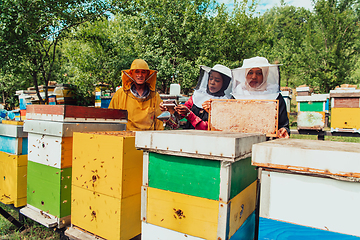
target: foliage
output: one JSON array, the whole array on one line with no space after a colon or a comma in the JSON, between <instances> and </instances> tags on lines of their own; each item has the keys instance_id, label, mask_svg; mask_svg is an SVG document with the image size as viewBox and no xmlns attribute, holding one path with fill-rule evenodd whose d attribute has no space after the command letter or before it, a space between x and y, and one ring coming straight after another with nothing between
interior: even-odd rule
<instances>
[{"instance_id":1,"label":"foliage","mask_svg":"<svg viewBox=\"0 0 360 240\"><path fill-rule=\"evenodd\" d=\"M55 76L54 71L58 68L56 60L58 56L57 46L63 38L65 33L84 22L93 21L99 16L104 15L111 7L112 2L104 1L74 0L47 1L24 0L1 0L0 5L0 62L4 69L10 69L12 65L16 63L25 65L26 67L22 68L22 75L28 75L37 90L39 101L44 102L38 91L38 84L43 82L47 88L49 80L55 80ZM47 90L46 92L46 101L47 99Z\"/></svg>"},{"instance_id":2,"label":"foliage","mask_svg":"<svg viewBox=\"0 0 360 240\"><path fill-rule=\"evenodd\" d=\"M314 8L314 12L309 19L305 41L305 51L303 55L303 63L302 70L304 74L305 81L310 85L314 86L316 90L323 93L327 93L332 89L346 82L350 84L351 75L358 58L359 44L358 45L359 29L359 15L357 15L354 8L357 6L355 0L316 0Z\"/></svg>"}]
</instances>

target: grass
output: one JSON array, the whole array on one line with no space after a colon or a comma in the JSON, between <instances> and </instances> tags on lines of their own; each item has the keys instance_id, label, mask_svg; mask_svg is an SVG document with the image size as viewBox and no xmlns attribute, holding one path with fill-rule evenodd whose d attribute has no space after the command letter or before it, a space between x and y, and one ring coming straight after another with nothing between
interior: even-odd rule
<instances>
[{"instance_id":1,"label":"grass","mask_svg":"<svg viewBox=\"0 0 360 240\"><path fill-rule=\"evenodd\" d=\"M331 136L325 136L325 141L330 141L345 142L349 142L360 143L360 137L349 137ZM305 135L297 134L293 134L289 137L295 139L302 139L317 140L317 135Z\"/></svg>"},{"instance_id":2,"label":"grass","mask_svg":"<svg viewBox=\"0 0 360 240\"><path fill-rule=\"evenodd\" d=\"M21 232L17 231L16 227L1 215L0 216L0 239L3 240L7 239L10 240L35 240L39 239L56 240L60 240L60 234L52 229L50 229L26 217L23 223L26 229ZM7 212L13 217L19 221L19 213L15 210L9 206L2 203L0 203L0 207L4 209Z\"/></svg>"}]
</instances>

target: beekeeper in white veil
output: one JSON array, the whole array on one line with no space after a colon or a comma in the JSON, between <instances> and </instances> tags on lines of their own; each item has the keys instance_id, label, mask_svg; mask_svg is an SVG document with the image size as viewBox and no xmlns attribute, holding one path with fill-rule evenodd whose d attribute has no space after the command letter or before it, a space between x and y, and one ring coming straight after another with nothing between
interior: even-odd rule
<instances>
[{"instance_id":1,"label":"beekeeper in white veil","mask_svg":"<svg viewBox=\"0 0 360 240\"><path fill-rule=\"evenodd\" d=\"M289 122L287 114L285 101L280 93L280 81L279 68L280 64L270 64L266 58L257 56L249 59L244 59L242 67L238 68L232 70L233 81L232 94L235 99L258 99L279 100L279 116L278 120L279 134L279 138L288 138L290 134Z\"/></svg>"},{"instance_id":2,"label":"beekeeper in white veil","mask_svg":"<svg viewBox=\"0 0 360 240\"><path fill-rule=\"evenodd\" d=\"M231 98L231 91L232 87L231 82L231 71L228 67L218 64L212 68L205 66L200 66L200 74L198 82L193 94L185 104L176 106L175 109L180 116L186 118L187 122L183 128L187 129L208 130L208 112L203 109L208 107L210 99L227 99ZM160 104L160 108L163 112L167 109Z\"/></svg>"}]
</instances>

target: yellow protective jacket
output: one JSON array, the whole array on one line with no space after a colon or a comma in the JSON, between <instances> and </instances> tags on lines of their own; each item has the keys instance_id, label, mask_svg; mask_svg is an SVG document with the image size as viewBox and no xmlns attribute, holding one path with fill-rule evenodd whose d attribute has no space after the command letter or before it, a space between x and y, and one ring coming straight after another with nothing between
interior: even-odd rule
<instances>
[{"instance_id":1,"label":"yellow protective jacket","mask_svg":"<svg viewBox=\"0 0 360 240\"><path fill-rule=\"evenodd\" d=\"M112 99L110 103L109 108L116 109L122 109L128 111L128 115L127 130L131 131L152 130L164 130L163 122L157 119L157 118L161 113L159 106L161 99L158 93L151 91L149 95L146 99L140 99L136 97L132 94L130 90L125 90L124 88L120 88L115 94Z\"/></svg>"},{"instance_id":2,"label":"yellow protective jacket","mask_svg":"<svg viewBox=\"0 0 360 240\"><path fill-rule=\"evenodd\" d=\"M132 64L130 69L122 71L122 80L123 86L116 92L111 101L108 108L117 109L122 109L128 111L128 115L127 130L131 131L152 130L164 130L163 122L156 118L162 113L159 107L161 101L162 101L159 95L155 90L156 83L157 71L153 70L150 70L147 64L144 60L139 59L135 59ZM142 69L149 70L149 74L146 80L145 84L147 84L150 90L149 95L145 98L138 98L134 96L130 90L131 86L135 81L131 76L131 69Z\"/></svg>"}]
</instances>

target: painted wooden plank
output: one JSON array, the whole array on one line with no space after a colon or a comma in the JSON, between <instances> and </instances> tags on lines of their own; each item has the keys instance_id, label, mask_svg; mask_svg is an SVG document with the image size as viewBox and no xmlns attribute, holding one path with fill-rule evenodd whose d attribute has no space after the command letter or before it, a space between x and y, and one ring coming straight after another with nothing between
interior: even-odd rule
<instances>
[{"instance_id":1,"label":"painted wooden plank","mask_svg":"<svg viewBox=\"0 0 360 240\"><path fill-rule=\"evenodd\" d=\"M58 218L62 218L71 214L71 203L70 201L71 197L71 168L60 169L48 166L30 161L28 161L27 188L27 203L37 208Z\"/></svg>"},{"instance_id":2,"label":"painted wooden plank","mask_svg":"<svg viewBox=\"0 0 360 240\"><path fill-rule=\"evenodd\" d=\"M84 188L118 198L124 198L136 194L140 194L141 189L143 152L135 148L135 138L132 132L108 132L86 133L74 133L73 164L73 185Z\"/></svg>"},{"instance_id":3,"label":"painted wooden plank","mask_svg":"<svg viewBox=\"0 0 360 240\"><path fill-rule=\"evenodd\" d=\"M247 158L236 162L231 165L231 180L230 195L230 199L234 198L237 195L241 192L251 184L257 179L257 172L256 167L251 165L251 158Z\"/></svg>"},{"instance_id":4,"label":"painted wooden plank","mask_svg":"<svg viewBox=\"0 0 360 240\"><path fill-rule=\"evenodd\" d=\"M252 213L254 212L256 203L256 191L257 181L255 180L254 182L236 196L230 200L229 229L229 238L231 238L240 228ZM244 233L244 235L250 235L254 232L252 228L250 233Z\"/></svg>"},{"instance_id":5,"label":"painted wooden plank","mask_svg":"<svg viewBox=\"0 0 360 240\"><path fill-rule=\"evenodd\" d=\"M35 207L28 204L26 207L20 209L20 212L25 216L32 219L37 222L49 228L52 227L56 227L60 229L70 224L70 215L65 217L59 218L41 210Z\"/></svg>"},{"instance_id":6,"label":"painted wooden plank","mask_svg":"<svg viewBox=\"0 0 360 240\"><path fill-rule=\"evenodd\" d=\"M49 121L31 120L24 120L24 131L33 133L49 135L53 136L66 137L72 137L74 132L85 132L106 131L122 131L126 129L126 124L118 123L69 123Z\"/></svg>"},{"instance_id":7,"label":"painted wooden plank","mask_svg":"<svg viewBox=\"0 0 360 240\"><path fill-rule=\"evenodd\" d=\"M333 107L336 108L359 108L360 106L360 98L349 98L341 97L343 98L338 97L340 98L334 98L333 97L334 101Z\"/></svg>"},{"instance_id":8,"label":"painted wooden plank","mask_svg":"<svg viewBox=\"0 0 360 240\"><path fill-rule=\"evenodd\" d=\"M332 108L331 111L331 128L352 129L356 129L360 130L360 108Z\"/></svg>"},{"instance_id":9,"label":"painted wooden plank","mask_svg":"<svg viewBox=\"0 0 360 240\"><path fill-rule=\"evenodd\" d=\"M16 207L26 206L26 195L27 173L27 155L14 155L2 152L0 152L0 202L7 204L12 204Z\"/></svg>"},{"instance_id":10,"label":"painted wooden plank","mask_svg":"<svg viewBox=\"0 0 360 240\"><path fill-rule=\"evenodd\" d=\"M320 130L323 130L325 125L325 112L304 111L303 111L299 111L297 115L297 128L300 129Z\"/></svg>"},{"instance_id":11,"label":"painted wooden plank","mask_svg":"<svg viewBox=\"0 0 360 240\"><path fill-rule=\"evenodd\" d=\"M330 175L337 175L351 177L360 177L360 143L354 143L310 140L292 139L277 139L277 140L256 144L253 147L252 164L257 166L299 171Z\"/></svg>"},{"instance_id":12,"label":"painted wooden plank","mask_svg":"<svg viewBox=\"0 0 360 240\"><path fill-rule=\"evenodd\" d=\"M23 125L18 125L8 124L0 123L0 135L3 136L13 137L18 138L23 137L27 137L27 133L23 131Z\"/></svg>"},{"instance_id":13,"label":"painted wooden plank","mask_svg":"<svg viewBox=\"0 0 360 240\"><path fill-rule=\"evenodd\" d=\"M147 202L147 215L146 222L152 224L196 237L208 239L217 239L217 231L219 208L219 201L196 197L148 187L147 192L148 197ZM228 207L224 204L224 208Z\"/></svg>"},{"instance_id":14,"label":"painted wooden plank","mask_svg":"<svg viewBox=\"0 0 360 240\"><path fill-rule=\"evenodd\" d=\"M254 239L255 235L255 210L245 221L241 226L235 233L235 234L231 236L230 240L249 240Z\"/></svg>"},{"instance_id":15,"label":"painted wooden plank","mask_svg":"<svg viewBox=\"0 0 360 240\"><path fill-rule=\"evenodd\" d=\"M300 111L304 111L304 112L308 111L313 112L318 112L325 111L323 104L323 102L301 102L299 103L300 107Z\"/></svg>"},{"instance_id":16,"label":"painted wooden plank","mask_svg":"<svg viewBox=\"0 0 360 240\"><path fill-rule=\"evenodd\" d=\"M104 194L85 189L73 185L72 196L72 209L71 220L73 224L89 232L106 239L122 239L120 240L130 239L138 235L141 231L140 208L141 198L140 193L121 199L108 196Z\"/></svg>"},{"instance_id":17,"label":"painted wooden plank","mask_svg":"<svg viewBox=\"0 0 360 240\"><path fill-rule=\"evenodd\" d=\"M144 240L170 240L168 239L175 240L204 240L204 238L195 237L188 234L183 233L175 231L144 222L142 222L142 232L141 239Z\"/></svg>"},{"instance_id":18,"label":"painted wooden plank","mask_svg":"<svg viewBox=\"0 0 360 240\"><path fill-rule=\"evenodd\" d=\"M72 167L72 157L73 137L62 137L38 134L28 133L28 148L29 150L28 155L28 159L33 162L35 162L56 168L60 169Z\"/></svg>"},{"instance_id":19,"label":"painted wooden plank","mask_svg":"<svg viewBox=\"0 0 360 240\"><path fill-rule=\"evenodd\" d=\"M266 136L262 134L252 133L236 133L213 131L190 130L174 131L137 131L135 143L136 147L150 152L156 152L164 154L216 160L233 161L251 156L252 144L266 141Z\"/></svg>"},{"instance_id":20,"label":"painted wooden plank","mask_svg":"<svg viewBox=\"0 0 360 240\"><path fill-rule=\"evenodd\" d=\"M0 151L12 154L19 155L26 155L27 153L27 138L18 138L6 136L1 136L0 134Z\"/></svg>"},{"instance_id":21,"label":"painted wooden plank","mask_svg":"<svg viewBox=\"0 0 360 240\"><path fill-rule=\"evenodd\" d=\"M109 109L101 109L90 107L77 106L65 105L28 105L27 110L26 119L40 120L61 121L66 121L68 120L73 121L79 119L82 121L120 121L127 120L127 110Z\"/></svg>"},{"instance_id":22,"label":"painted wooden plank","mask_svg":"<svg viewBox=\"0 0 360 240\"><path fill-rule=\"evenodd\" d=\"M72 226L65 230L64 234L71 240L105 240L105 239L98 236L92 234L86 231L75 226Z\"/></svg>"},{"instance_id":23,"label":"painted wooden plank","mask_svg":"<svg viewBox=\"0 0 360 240\"><path fill-rule=\"evenodd\" d=\"M259 235L258 240L286 240L290 239L295 240L301 240L305 239L310 240L359 240L359 237L343 234L328 231L289 223L266 218L260 217L259 230Z\"/></svg>"},{"instance_id":24,"label":"painted wooden plank","mask_svg":"<svg viewBox=\"0 0 360 240\"><path fill-rule=\"evenodd\" d=\"M221 99L211 100L211 107L209 119L209 130L216 131L242 132L251 133L260 133L265 134L270 137L273 136L277 136L278 112L278 100L259 100Z\"/></svg>"},{"instance_id":25,"label":"painted wooden plank","mask_svg":"<svg viewBox=\"0 0 360 240\"><path fill-rule=\"evenodd\" d=\"M360 200L360 183L356 182L341 181L328 178L316 177L311 177L303 175L273 172L263 170L261 178L260 209L260 217L268 218L295 224L328 231L357 236L360 237L360 231L358 217L360 214L360 208L357 207Z\"/></svg>"},{"instance_id":26,"label":"painted wooden plank","mask_svg":"<svg viewBox=\"0 0 360 240\"><path fill-rule=\"evenodd\" d=\"M184 194L216 200L219 200L220 178L220 161L208 161L210 160L191 158L160 154L149 152L149 165L148 170L149 182L149 186L153 188L161 189Z\"/></svg>"}]
</instances>

